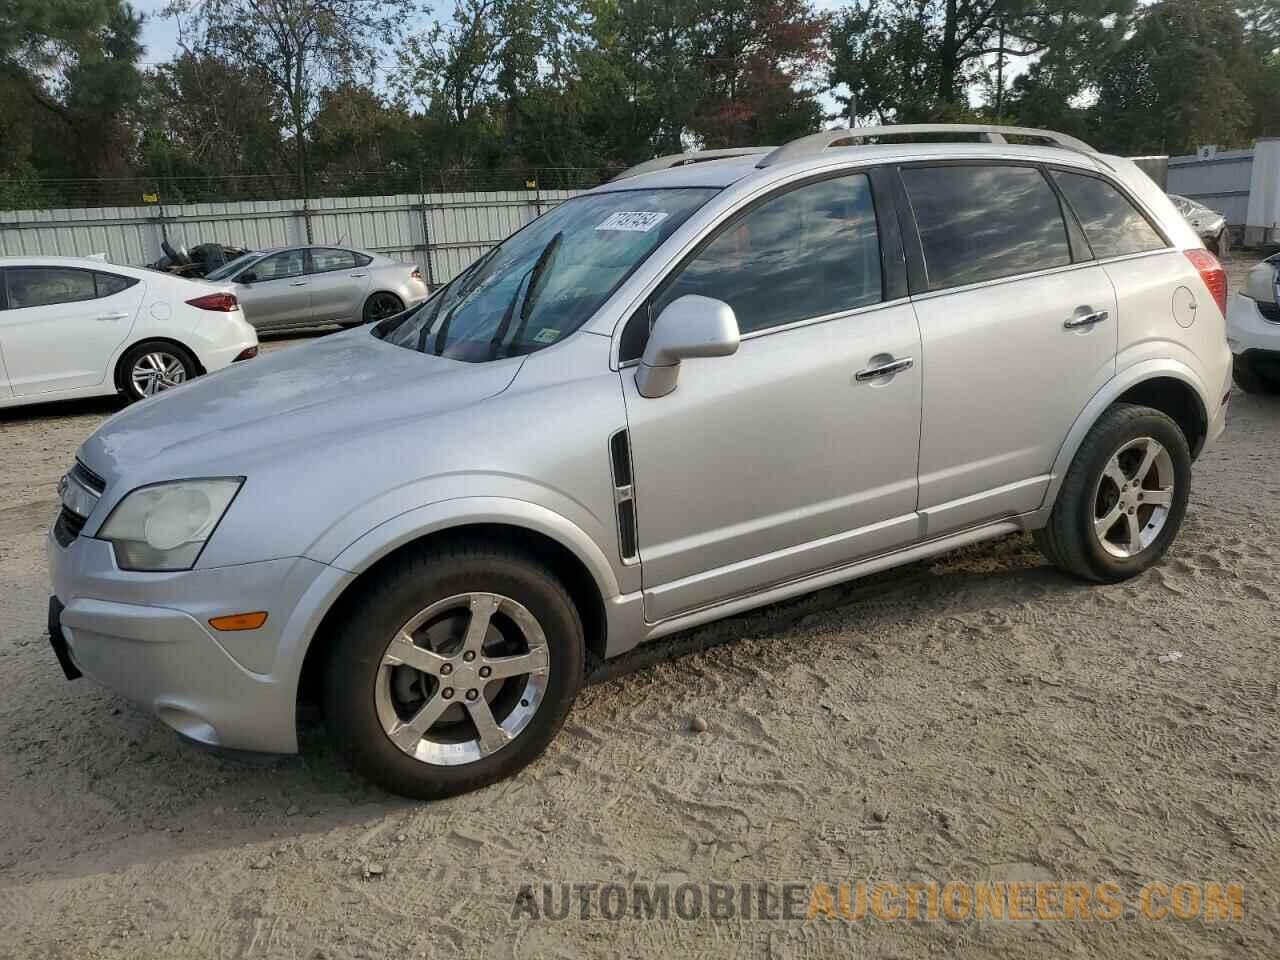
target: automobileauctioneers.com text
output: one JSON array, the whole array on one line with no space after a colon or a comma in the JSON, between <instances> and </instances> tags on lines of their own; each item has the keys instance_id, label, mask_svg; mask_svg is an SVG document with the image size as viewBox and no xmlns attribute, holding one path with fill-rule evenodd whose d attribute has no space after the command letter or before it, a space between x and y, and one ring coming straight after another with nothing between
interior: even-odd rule
<instances>
[{"instance_id":1,"label":"automobileauctioneers.com text","mask_svg":"<svg viewBox=\"0 0 1280 960\"><path fill-rule=\"evenodd\" d=\"M1112 922L1130 918L1150 922L1179 921L1239 922L1244 919L1245 893L1242 882L1152 881L1129 889L1115 881L900 882L859 880L838 882L800 882L614 883L566 882L522 885L516 893L511 913L512 920L761 920L874 922L1056 921L1061 922Z\"/></svg>"}]
</instances>

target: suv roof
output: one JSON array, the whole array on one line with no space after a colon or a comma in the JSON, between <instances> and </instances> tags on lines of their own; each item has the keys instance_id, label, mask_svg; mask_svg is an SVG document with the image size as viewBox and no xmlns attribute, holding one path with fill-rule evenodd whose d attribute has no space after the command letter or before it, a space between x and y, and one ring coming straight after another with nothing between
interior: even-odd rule
<instances>
[{"instance_id":1,"label":"suv roof","mask_svg":"<svg viewBox=\"0 0 1280 960\"><path fill-rule=\"evenodd\" d=\"M684 153L655 158L627 169L596 190L637 189L652 186L725 186L767 169L795 165L825 166L832 158L878 160L892 157L1010 157L1071 164L1095 169L1107 165L1089 145L1066 134L1028 128L965 124L921 124L829 130L799 138L779 147L746 147ZM925 141L898 138L930 137Z\"/></svg>"}]
</instances>

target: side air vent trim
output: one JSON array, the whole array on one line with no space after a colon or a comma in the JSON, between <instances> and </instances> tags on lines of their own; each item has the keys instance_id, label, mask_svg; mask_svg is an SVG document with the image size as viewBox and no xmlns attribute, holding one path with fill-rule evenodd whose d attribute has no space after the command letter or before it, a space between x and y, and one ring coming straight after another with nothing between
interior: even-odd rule
<instances>
[{"instance_id":1,"label":"side air vent trim","mask_svg":"<svg viewBox=\"0 0 1280 960\"><path fill-rule=\"evenodd\" d=\"M625 565L638 562L638 545L632 469L628 433L625 428L611 435L609 439L610 459L614 491L615 511L617 519L620 558Z\"/></svg>"}]
</instances>

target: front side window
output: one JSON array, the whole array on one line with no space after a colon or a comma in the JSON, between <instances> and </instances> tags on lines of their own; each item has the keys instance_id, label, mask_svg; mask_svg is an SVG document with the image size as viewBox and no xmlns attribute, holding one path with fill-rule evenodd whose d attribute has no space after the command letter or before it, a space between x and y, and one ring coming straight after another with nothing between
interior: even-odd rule
<instances>
[{"instance_id":1,"label":"front side window","mask_svg":"<svg viewBox=\"0 0 1280 960\"><path fill-rule=\"evenodd\" d=\"M854 309L881 301L881 263L876 218L869 180L864 173L810 183L769 199L725 228L685 266L655 302L650 315L656 318L665 306L682 295L696 294L724 301L733 308L742 334Z\"/></svg>"},{"instance_id":2,"label":"front side window","mask_svg":"<svg viewBox=\"0 0 1280 960\"><path fill-rule=\"evenodd\" d=\"M1066 226L1056 194L1037 168L1009 165L959 164L903 168L901 172L918 228L930 291L1070 265L1071 257Z\"/></svg>"},{"instance_id":3,"label":"front side window","mask_svg":"<svg viewBox=\"0 0 1280 960\"><path fill-rule=\"evenodd\" d=\"M87 270L41 267L13 267L6 270L6 280L9 308L14 309L80 301L94 299L97 295L93 273Z\"/></svg>"},{"instance_id":4,"label":"front side window","mask_svg":"<svg viewBox=\"0 0 1280 960\"><path fill-rule=\"evenodd\" d=\"M1054 171L1053 176L1081 224L1096 258L1107 258L1162 249L1168 245L1136 207L1114 186L1097 177ZM1192 204L1184 199L1189 209Z\"/></svg>"},{"instance_id":5,"label":"front side window","mask_svg":"<svg viewBox=\"0 0 1280 960\"><path fill-rule=\"evenodd\" d=\"M694 212L716 193L715 189L669 188L626 190L587 194L568 200L503 241L414 312L388 319L375 327L374 334L396 345L471 363L525 354L561 341L587 321L629 275Z\"/></svg>"},{"instance_id":6,"label":"front side window","mask_svg":"<svg viewBox=\"0 0 1280 960\"><path fill-rule=\"evenodd\" d=\"M311 251L312 267L311 273L321 273L341 270L354 269L357 265L356 257L353 252L345 250L329 248L313 248Z\"/></svg>"},{"instance_id":7,"label":"front side window","mask_svg":"<svg viewBox=\"0 0 1280 960\"><path fill-rule=\"evenodd\" d=\"M304 271L304 252L300 250L290 250L263 258L256 264L250 267L247 272L252 275L255 282L274 280L300 276Z\"/></svg>"},{"instance_id":8,"label":"front side window","mask_svg":"<svg viewBox=\"0 0 1280 960\"><path fill-rule=\"evenodd\" d=\"M236 274L258 258L260 254L256 252L250 252L239 256L207 274L206 279L212 281L224 280Z\"/></svg>"}]
</instances>

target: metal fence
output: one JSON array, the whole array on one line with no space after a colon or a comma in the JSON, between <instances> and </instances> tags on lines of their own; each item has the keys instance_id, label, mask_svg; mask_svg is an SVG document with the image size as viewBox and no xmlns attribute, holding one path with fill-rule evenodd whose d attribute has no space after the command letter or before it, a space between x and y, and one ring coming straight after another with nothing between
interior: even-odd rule
<instances>
[{"instance_id":1,"label":"metal fence","mask_svg":"<svg viewBox=\"0 0 1280 960\"><path fill-rule=\"evenodd\" d=\"M189 247L211 242L257 250L306 243L354 247L417 263L432 285L447 281L497 242L548 209L609 177L608 169L542 168L535 170L354 173L316 177L317 197L303 197L291 179L268 176L64 181L25 181L20 192L13 181L0 181L0 255L104 255L113 263L143 265L161 258L163 242ZM7 209L16 198L55 197L63 202L40 209ZM89 203L90 198L115 198L112 202Z\"/></svg>"},{"instance_id":2,"label":"metal fence","mask_svg":"<svg viewBox=\"0 0 1280 960\"><path fill-rule=\"evenodd\" d=\"M57 209L0 212L0 255L104 255L113 263L141 265L160 259L163 241L188 247L207 242L258 249L307 243L339 245L358 248L417 263L432 285L448 280L492 246L530 220L581 190L520 190L278 200Z\"/></svg>"}]
</instances>

